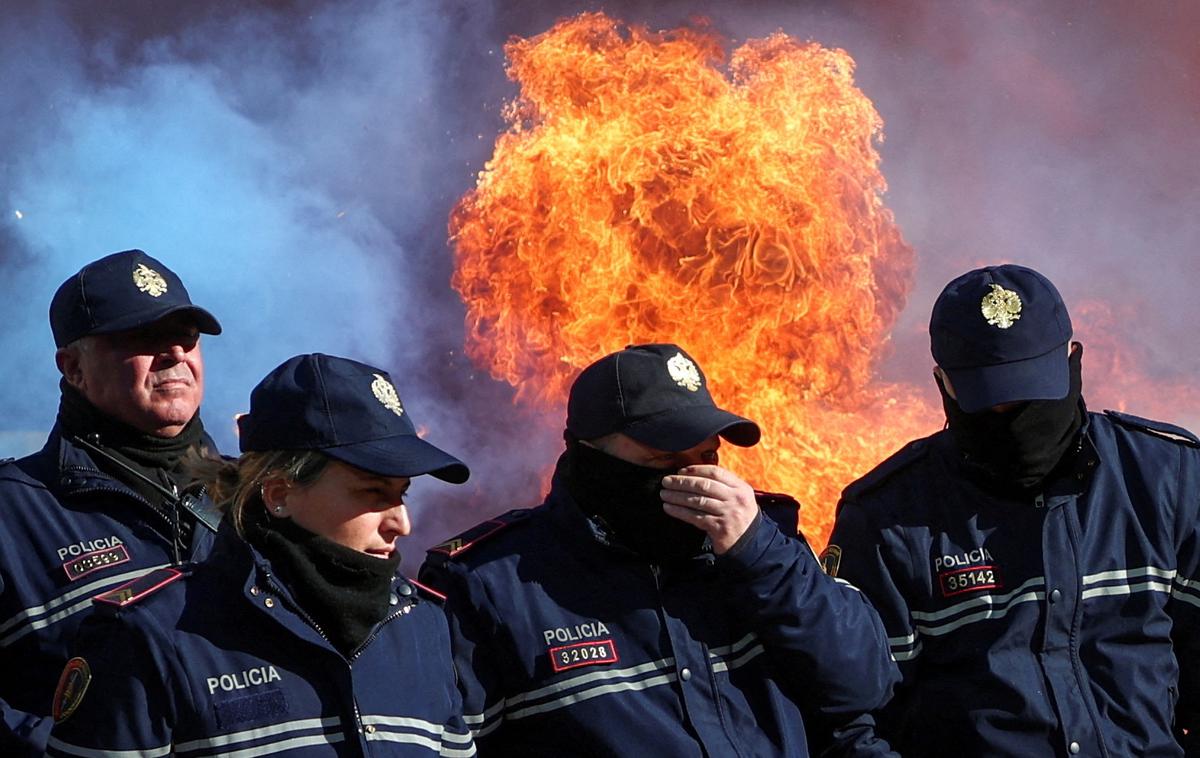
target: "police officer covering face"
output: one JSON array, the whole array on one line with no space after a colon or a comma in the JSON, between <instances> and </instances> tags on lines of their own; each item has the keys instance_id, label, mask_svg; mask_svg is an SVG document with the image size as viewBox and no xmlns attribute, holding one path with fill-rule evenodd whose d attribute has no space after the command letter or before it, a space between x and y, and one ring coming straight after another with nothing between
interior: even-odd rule
<instances>
[{"instance_id":1,"label":"police officer covering face","mask_svg":"<svg viewBox=\"0 0 1200 758\"><path fill-rule=\"evenodd\" d=\"M250 412L239 419L241 458L216 470L218 498L229 508L209 558L195 567L163 568L96 599L97 612L82 625L55 697L56 722L49 743L50 756L268 755L272 754L470 757L475 751L456 690L447 623L439 601L397 573L400 557L395 542L411 530L405 499L412 478L425 473L458 484L470 474L459 460L420 438L386 371L347 359L314 353L294 357L273 370L252 392Z\"/></svg>"},{"instance_id":2,"label":"police officer covering face","mask_svg":"<svg viewBox=\"0 0 1200 758\"><path fill-rule=\"evenodd\" d=\"M1200 454L1196 437L1180 428L1114 412L1087 413L1081 395L1081 344L1071 341L1071 323L1061 296L1047 279L1026 267L1004 265L973 270L948 284L934 305L930 328L935 371L948 423L945 431L911 443L845 491L824 561L828 570L860 587L880 611L904 679L881 721L880 730L901 754L1153 756L1182 755L1177 730L1194 725L1196 654L1200 608Z\"/></svg>"},{"instance_id":3,"label":"police officer covering face","mask_svg":"<svg viewBox=\"0 0 1200 758\"><path fill-rule=\"evenodd\" d=\"M199 333L219 334L222 328L209 312L194 305L176 273L142 251L130 250L93 261L61 284L49 308L63 393L56 423L43 450L0 468L0 686L0 755L42 755L50 726L51 697L66 656L66 646L92 596L154 567L206 552L217 524L210 504L200 492L181 499L174 473L185 452L211 446L197 412L203 395L203 369Z\"/></svg>"},{"instance_id":4,"label":"police officer covering face","mask_svg":"<svg viewBox=\"0 0 1200 758\"><path fill-rule=\"evenodd\" d=\"M856 590L823 574L810 548L794 534L797 504L789 498L758 493L717 461L721 439L746 447L759 441L757 424L716 407L697 364L675 344L630 346L585 368L569 391L566 451L559 460L549 497L541 507L505 513L431 550L421 576L447 593L467 716L482 755L593 756L807 755L806 726L825 744L836 732L842 748L867 753L888 751L874 738L868 712L886 700L896 675L878 618ZM770 509L791 523L785 534L764 512Z\"/></svg>"}]
</instances>

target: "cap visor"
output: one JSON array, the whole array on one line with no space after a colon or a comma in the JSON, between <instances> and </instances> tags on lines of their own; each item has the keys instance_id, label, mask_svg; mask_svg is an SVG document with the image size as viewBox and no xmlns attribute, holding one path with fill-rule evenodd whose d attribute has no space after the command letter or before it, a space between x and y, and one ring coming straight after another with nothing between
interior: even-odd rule
<instances>
[{"instance_id":1,"label":"cap visor","mask_svg":"<svg viewBox=\"0 0 1200 758\"><path fill-rule=\"evenodd\" d=\"M175 305L156 310L143 311L114 320L88 333L89 334L107 334L140 328L154 323L176 313L189 312L193 317L199 332L216 336L222 333L222 329L219 323L207 310L193 305Z\"/></svg>"},{"instance_id":2,"label":"cap visor","mask_svg":"<svg viewBox=\"0 0 1200 758\"><path fill-rule=\"evenodd\" d=\"M959 406L965 413L976 413L1000 404L1038 400L1057 400L1066 397L1070 389L1070 375L1067 351L1057 345L1053 350L1034 358L979 368L963 369L943 369L949 377Z\"/></svg>"},{"instance_id":3,"label":"cap visor","mask_svg":"<svg viewBox=\"0 0 1200 758\"><path fill-rule=\"evenodd\" d=\"M364 442L325 448L320 451L331 457L377 475L391 477L411 477L428 474L449 483L460 484L468 480L470 472L466 465L456 458L418 437L409 434Z\"/></svg>"},{"instance_id":4,"label":"cap visor","mask_svg":"<svg viewBox=\"0 0 1200 758\"><path fill-rule=\"evenodd\" d=\"M734 445L748 447L757 443L762 435L758 425L752 421L715 407L704 405L670 410L635 422L619 430L633 439L657 449L672 452L688 450L715 435L720 435Z\"/></svg>"}]
</instances>

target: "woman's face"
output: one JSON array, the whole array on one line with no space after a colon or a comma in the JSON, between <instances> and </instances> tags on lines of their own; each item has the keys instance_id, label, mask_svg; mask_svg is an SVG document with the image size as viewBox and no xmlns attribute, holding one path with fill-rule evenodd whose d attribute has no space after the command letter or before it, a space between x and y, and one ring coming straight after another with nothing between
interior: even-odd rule
<instances>
[{"instance_id":1,"label":"woman's face","mask_svg":"<svg viewBox=\"0 0 1200 758\"><path fill-rule=\"evenodd\" d=\"M395 548L395 539L410 534L411 526L403 499L412 479L406 477L385 477L376 475L331 459L318 480L307 486L289 485L281 479L264 483L264 496L272 517L293 519L301 527L346 547L381 558L389 558ZM282 505L282 512L276 512L275 507Z\"/></svg>"}]
</instances>

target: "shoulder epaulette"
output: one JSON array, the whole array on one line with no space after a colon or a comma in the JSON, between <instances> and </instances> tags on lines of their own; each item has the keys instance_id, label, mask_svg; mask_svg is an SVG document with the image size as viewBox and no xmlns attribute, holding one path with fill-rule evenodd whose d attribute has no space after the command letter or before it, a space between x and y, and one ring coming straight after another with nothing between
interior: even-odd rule
<instances>
[{"instance_id":1,"label":"shoulder epaulette","mask_svg":"<svg viewBox=\"0 0 1200 758\"><path fill-rule=\"evenodd\" d=\"M444 603L446 599L446 595L421 582L406 577L406 581L414 587L415 587L420 595L428 599L431 599L439 603Z\"/></svg>"},{"instance_id":2,"label":"shoulder epaulette","mask_svg":"<svg viewBox=\"0 0 1200 758\"><path fill-rule=\"evenodd\" d=\"M457 535L431 548L427 552L431 554L436 554L450 558L455 558L479 544L493 537L510 526L523 520L530 514L529 509L517 509L505 513L476 525Z\"/></svg>"},{"instance_id":3,"label":"shoulder epaulette","mask_svg":"<svg viewBox=\"0 0 1200 758\"><path fill-rule=\"evenodd\" d=\"M1115 422L1125 427L1152 434L1159 437L1194 447L1200 447L1200 438L1186 429L1169 423L1146 419L1133 415L1111 410L1104 410L1105 415Z\"/></svg>"},{"instance_id":4,"label":"shoulder epaulette","mask_svg":"<svg viewBox=\"0 0 1200 758\"><path fill-rule=\"evenodd\" d=\"M799 533L799 515L801 504L794 498L788 494L761 491L755 490L755 496L761 510L786 534L795 535Z\"/></svg>"},{"instance_id":5,"label":"shoulder epaulette","mask_svg":"<svg viewBox=\"0 0 1200 758\"><path fill-rule=\"evenodd\" d=\"M106 606L113 608L124 608L136 603L174 582L185 575L183 571L178 568L170 567L163 567L149 572L131 581L98 595L93 599L94 603L101 607Z\"/></svg>"},{"instance_id":6,"label":"shoulder epaulette","mask_svg":"<svg viewBox=\"0 0 1200 758\"><path fill-rule=\"evenodd\" d=\"M923 438L909 443L878 465L872 470L845 488L843 492L843 497L850 498L859 496L879 486L892 476L925 457L928 452L930 445L929 438Z\"/></svg>"}]
</instances>

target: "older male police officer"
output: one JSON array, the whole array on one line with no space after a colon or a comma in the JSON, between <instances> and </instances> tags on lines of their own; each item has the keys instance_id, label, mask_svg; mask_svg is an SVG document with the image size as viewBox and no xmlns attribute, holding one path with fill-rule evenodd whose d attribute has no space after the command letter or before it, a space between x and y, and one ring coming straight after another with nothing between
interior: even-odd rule
<instances>
[{"instance_id":1,"label":"older male police officer","mask_svg":"<svg viewBox=\"0 0 1200 758\"><path fill-rule=\"evenodd\" d=\"M187 450L211 447L197 412L204 389L199 333L220 334L221 328L210 312L193 305L179 277L164 265L138 249L108 255L83 267L60 286L51 303L50 319L62 381L58 419L43 450L0 468L0 755L42 755L50 728L51 701L59 674L67 658L67 644L94 595L151 569L207 552L215 533L217 514L202 493L179 493L171 473Z\"/></svg>"},{"instance_id":2,"label":"older male police officer","mask_svg":"<svg viewBox=\"0 0 1200 758\"><path fill-rule=\"evenodd\" d=\"M825 560L827 570L859 586L880 610L904 678L879 728L904 755L1115 756L1180 756L1180 728L1195 732L1200 606L1200 441L1178 427L1113 412L1087 413L1081 396L1081 345L1072 342L1071 322L1059 293L1045 277L1025 267L1005 265L974 270L949 283L934 305L929 334L949 429L910 444L845 491Z\"/></svg>"},{"instance_id":3,"label":"older male police officer","mask_svg":"<svg viewBox=\"0 0 1200 758\"><path fill-rule=\"evenodd\" d=\"M806 726L824 747L834 738L847 751L886 753L865 714L885 702L896 675L879 619L856 590L823 574L811 550L795 533L796 503L789 498L760 494L717 462L720 437L743 447L755 444L761 435L756 423L715 407L699 367L682 349L670 344L630 346L587 367L572 386L568 406L567 443L545 505L501 515L432 550L421 575L447 594L467 717L482 755L561 756L807 756ZM774 507L792 521L786 532L763 514Z\"/></svg>"}]
</instances>

